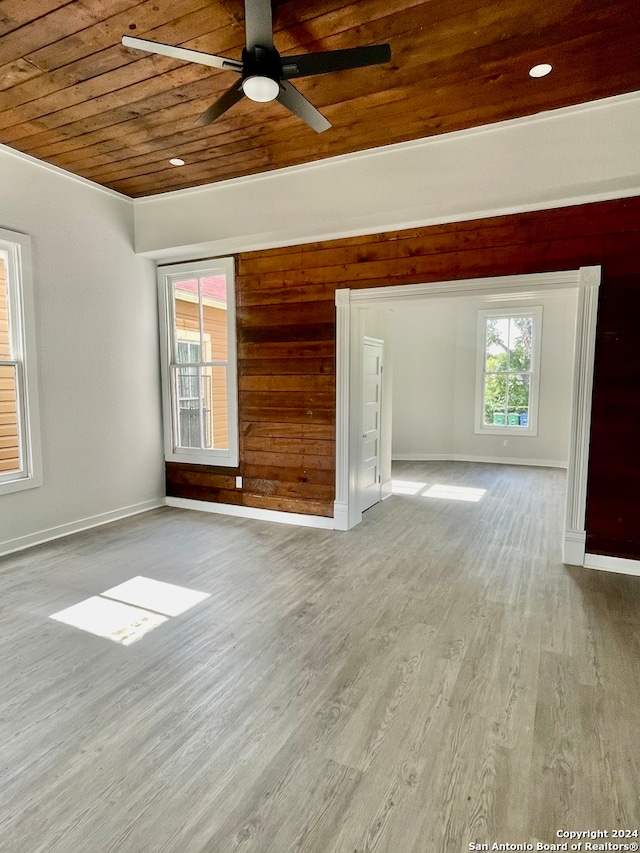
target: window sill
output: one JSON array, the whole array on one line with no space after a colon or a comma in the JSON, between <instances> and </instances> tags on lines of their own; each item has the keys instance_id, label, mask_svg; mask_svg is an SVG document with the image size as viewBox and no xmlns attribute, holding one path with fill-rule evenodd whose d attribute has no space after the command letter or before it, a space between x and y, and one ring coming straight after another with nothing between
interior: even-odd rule
<instances>
[{"instance_id":1,"label":"window sill","mask_svg":"<svg viewBox=\"0 0 640 853\"><path fill-rule=\"evenodd\" d=\"M187 464L237 468L239 463L238 454L223 452L218 453L207 451L202 451L195 450L191 452L184 450L177 452L165 453L165 461Z\"/></svg>"},{"instance_id":2,"label":"window sill","mask_svg":"<svg viewBox=\"0 0 640 853\"><path fill-rule=\"evenodd\" d=\"M531 427L522 427L513 425L515 426L497 426L475 427L475 434L482 435L495 435L512 436L533 437L537 437L537 428Z\"/></svg>"},{"instance_id":3,"label":"window sill","mask_svg":"<svg viewBox=\"0 0 640 853\"><path fill-rule=\"evenodd\" d=\"M42 476L28 476L5 481L0 483L0 495L12 493L42 486Z\"/></svg>"}]
</instances>

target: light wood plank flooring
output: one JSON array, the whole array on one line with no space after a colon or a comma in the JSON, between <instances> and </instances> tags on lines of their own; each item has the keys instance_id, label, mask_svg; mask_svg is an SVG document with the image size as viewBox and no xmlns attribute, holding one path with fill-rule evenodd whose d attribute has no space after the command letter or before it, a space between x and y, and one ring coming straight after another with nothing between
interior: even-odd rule
<instances>
[{"instance_id":1,"label":"light wood plank flooring","mask_svg":"<svg viewBox=\"0 0 640 853\"><path fill-rule=\"evenodd\" d=\"M554 843L556 830L639 829L640 578L563 567L559 557L565 480L563 471L449 463L398 463L397 479L487 489L479 503L398 494L368 511L358 529L341 533L164 509L0 559L2 693L0 697L0 850L4 853L366 853L458 853L474 843ZM126 647L49 619L49 615L138 575L210 593L210 598Z\"/></svg>"}]
</instances>

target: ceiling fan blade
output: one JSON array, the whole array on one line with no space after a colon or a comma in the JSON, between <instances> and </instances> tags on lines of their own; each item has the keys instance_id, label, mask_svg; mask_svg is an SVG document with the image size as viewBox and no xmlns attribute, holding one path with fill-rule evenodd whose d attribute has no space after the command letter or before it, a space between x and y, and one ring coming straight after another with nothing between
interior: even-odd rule
<instances>
[{"instance_id":1,"label":"ceiling fan blade","mask_svg":"<svg viewBox=\"0 0 640 853\"><path fill-rule=\"evenodd\" d=\"M121 41L124 46L157 54L218 68L242 72L242 62L229 58L173 46L128 36L124 36Z\"/></svg>"},{"instance_id":2,"label":"ceiling fan blade","mask_svg":"<svg viewBox=\"0 0 640 853\"><path fill-rule=\"evenodd\" d=\"M242 81L238 81L230 88L216 101L197 119L197 123L204 126L213 122L240 100L244 95L242 87Z\"/></svg>"},{"instance_id":3,"label":"ceiling fan blade","mask_svg":"<svg viewBox=\"0 0 640 853\"><path fill-rule=\"evenodd\" d=\"M288 79L362 67L389 62L391 57L390 45L386 44L367 46L291 56L282 56L283 76Z\"/></svg>"},{"instance_id":4,"label":"ceiling fan blade","mask_svg":"<svg viewBox=\"0 0 640 853\"><path fill-rule=\"evenodd\" d=\"M273 46L273 34L271 0L245 0L245 12L246 46L249 51L258 46L269 48Z\"/></svg>"},{"instance_id":5,"label":"ceiling fan blade","mask_svg":"<svg viewBox=\"0 0 640 853\"><path fill-rule=\"evenodd\" d=\"M290 83L283 81L281 87L277 100L305 122L313 129L317 132L320 133L331 127L331 123Z\"/></svg>"}]
</instances>

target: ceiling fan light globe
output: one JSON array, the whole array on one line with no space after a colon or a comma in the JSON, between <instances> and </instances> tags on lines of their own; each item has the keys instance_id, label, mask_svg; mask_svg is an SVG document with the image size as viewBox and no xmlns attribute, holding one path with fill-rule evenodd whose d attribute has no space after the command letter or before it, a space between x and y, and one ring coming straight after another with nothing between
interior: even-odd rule
<instances>
[{"instance_id":1,"label":"ceiling fan light globe","mask_svg":"<svg viewBox=\"0 0 640 853\"><path fill-rule=\"evenodd\" d=\"M280 89L278 82L270 77L259 75L253 75L245 79L242 84L244 93L248 98L256 102L268 102L274 100L278 96Z\"/></svg>"}]
</instances>

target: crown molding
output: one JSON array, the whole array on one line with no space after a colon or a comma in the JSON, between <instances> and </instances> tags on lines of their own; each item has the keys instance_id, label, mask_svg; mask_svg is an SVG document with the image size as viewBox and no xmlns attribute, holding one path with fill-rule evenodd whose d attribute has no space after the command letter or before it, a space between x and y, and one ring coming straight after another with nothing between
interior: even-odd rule
<instances>
[{"instance_id":1,"label":"crown molding","mask_svg":"<svg viewBox=\"0 0 640 853\"><path fill-rule=\"evenodd\" d=\"M16 150L7 145L0 143L0 152L57 175L68 179L92 189L129 203L133 205L135 200L131 197L109 188L57 166L46 162L30 155Z\"/></svg>"}]
</instances>

